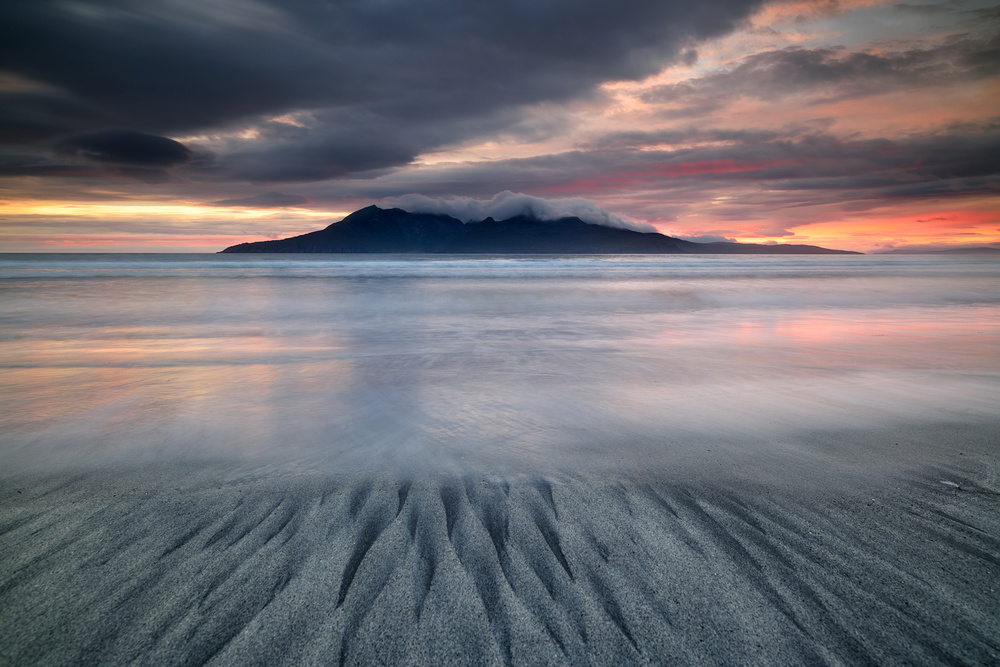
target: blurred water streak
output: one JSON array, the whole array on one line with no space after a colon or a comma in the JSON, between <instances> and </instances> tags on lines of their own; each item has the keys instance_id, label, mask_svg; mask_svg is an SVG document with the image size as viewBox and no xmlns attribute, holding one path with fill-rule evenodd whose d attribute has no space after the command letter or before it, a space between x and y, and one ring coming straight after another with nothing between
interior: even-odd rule
<instances>
[{"instance_id":1,"label":"blurred water streak","mask_svg":"<svg viewBox=\"0 0 1000 667\"><path fill-rule=\"evenodd\" d=\"M1000 414L1000 261L989 258L910 256L544 256L540 257L132 255L0 255L0 465L31 467L107 461L276 460L355 468L429 465L543 469L547 466L665 465L711 443L750 448L820 429L989 420Z\"/></svg>"}]
</instances>

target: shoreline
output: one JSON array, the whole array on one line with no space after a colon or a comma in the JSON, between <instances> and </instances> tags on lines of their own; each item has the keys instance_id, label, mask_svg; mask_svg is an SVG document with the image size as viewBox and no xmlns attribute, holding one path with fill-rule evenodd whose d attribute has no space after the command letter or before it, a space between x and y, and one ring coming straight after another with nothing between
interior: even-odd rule
<instances>
[{"instance_id":1,"label":"shoreline","mask_svg":"<svg viewBox=\"0 0 1000 667\"><path fill-rule=\"evenodd\" d=\"M1000 655L1000 471L995 450L997 424L933 431L942 442L934 459L886 452L870 474L837 467L740 467L731 471L555 471L545 474L481 472L400 474L257 468L217 464L157 465L14 475L0 477L0 658L12 664L124 663L303 664L643 664L648 662L790 664L829 662L989 663Z\"/></svg>"}]
</instances>

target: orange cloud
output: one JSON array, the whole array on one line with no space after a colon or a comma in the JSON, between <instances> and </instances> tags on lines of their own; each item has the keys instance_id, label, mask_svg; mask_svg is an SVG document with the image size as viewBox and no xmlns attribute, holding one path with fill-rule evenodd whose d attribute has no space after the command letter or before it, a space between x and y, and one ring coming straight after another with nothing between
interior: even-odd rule
<instances>
[{"instance_id":1,"label":"orange cloud","mask_svg":"<svg viewBox=\"0 0 1000 667\"><path fill-rule=\"evenodd\" d=\"M986 245L1000 243L1000 206L996 201L981 200L976 202L938 204L931 202L925 204L911 203L901 207L840 216L825 220L799 225L788 225L794 233L792 237L741 235L733 235L739 240L745 242L777 241L787 243L807 243L868 252L900 245L936 245L941 246Z\"/></svg>"}]
</instances>

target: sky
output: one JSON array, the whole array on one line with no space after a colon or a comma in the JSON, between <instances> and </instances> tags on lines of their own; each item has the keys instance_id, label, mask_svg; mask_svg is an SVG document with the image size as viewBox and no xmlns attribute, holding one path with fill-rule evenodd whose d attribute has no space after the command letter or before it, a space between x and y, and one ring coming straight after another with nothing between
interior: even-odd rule
<instances>
[{"instance_id":1,"label":"sky","mask_svg":"<svg viewBox=\"0 0 1000 667\"><path fill-rule=\"evenodd\" d=\"M583 212L594 221L660 232L693 240L810 244L865 251L1000 245L1000 4L975 0L920 1L592 0L11 0L0 4L0 250L8 252L211 252L246 241L281 238L319 229L368 204L440 211L468 218L526 207L551 214Z\"/></svg>"}]
</instances>

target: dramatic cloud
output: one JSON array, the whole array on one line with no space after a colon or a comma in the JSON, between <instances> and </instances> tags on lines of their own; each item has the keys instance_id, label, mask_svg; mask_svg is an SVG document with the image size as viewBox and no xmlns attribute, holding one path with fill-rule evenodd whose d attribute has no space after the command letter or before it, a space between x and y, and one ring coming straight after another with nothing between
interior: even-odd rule
<instances>
[{"instance_id":1,"label":"dramatic cloud","mask_svg":"<svg viewBox=\"0 0 1000 667\"><path fill-rule=\"evenodd\" d=\"M588 95L605 80L640 78L655 73L693 41L727 33L759 4L759 0L717 0L710 4L663 0L552 0L530 3L470 3L460 0L323 3L319 0L167 0L151 3L140 0L37 0L2 4L0 11L0 61L8 74L52 91L46 101L26 95L11 100L13 124L0 134L23 142L27 133L38 136L125 126L153 134L217 133L263 123L291 112L314 111L291 140L264 137L220 155L219 177L253 180L318 180L409 163L422 150L457 142L516 120L504 112L524 106ZM47 104L46 114L31 112Z\"/></svg>"},{"instance_id":2,"label":"dramatic cloud","mask_svg":"<svg viewBox=\"0 0 1000 667\"><path fill-rule=\"evenodd\" d=\"M540 0L536 2L489 3L462 0L32 0L0 3L0 238L30 239L36 231L79 221L81 236L117 233L207 238L221 246L276 234L302 233L371 203L447 212L467 220L524 213L647 229L646 223L677 236L752 240L786 239L862 250L909 243L992 242L1000 237L1000 10L988 0ZM49 247L41 231L34 247Z\"/></svg>"},{"instance_id":3,"label":"dramatic cloud","mask_svg":"<svg viewBox=\"0 0 1000 667\"><path fill-rule=\"evenodd\" d=\"M65 94L46 90L4 90L5 81L0 76L0 144L29 144L71 132L78 128L92 126L100 123L101 115L95 110Z\"/></svg>"},{"instance_id":4,"label":"dramatic cloud","mask_svg":"<svg viewBox=\"0 0 1000 667\"><path fill-rule=\"evenodd\" d=\"M842 48L790 48L757 53L742 59L735 66L697 78L653 88L641 95L644 102L671 104L668 114L678 116L696 115L720 108L742 97L771 100L793 96L811 96L814 104L881 94L889 90L920 88L953 84L957 81L994 77L1000 64L1000 38L991 37L978 39L951 39L933 48L890 52L852 52Z\"/></svg>"},{"instance_id":5,"label":"dramatic cloud","mask_svg":"<svg viewBox=\"0 0 1000 667\"><path fill-rule=\"evenodd\" d=\"M938 197L973 192L995 192L1000 169L1000 126L989 125L895 139L843 139L827 133L804 133L797 127L785 132L708 130L677 133L677 137L700 138L706 141L678 149L631 149L622 145L643 144L643 134L614 135L597 143L617 146L613 149L568 152L535 157L461 165L444 165L425 174L428 182L418 189L429 191L432 181L474 190L494 183L529 182L535 191L551 195L569 192L610 193L624 189L657 187L666 191L716 188L722 185L767 182L768 190L851 191L846 197L861 196L857 191L885 196L917 196L921 191ZM649 144L663 144L664 133L649 133ZM378 194L378 183L370 191Z\"/></svg>"},{"instance_id":6,"label":"dramatic cloud","mask_svg":"<svg viewBox=\"0 0 1000 667\"><path fill-rule=\"evenodd\" d=\"M546 199L508 191L504 191L487 200L483 200L464 197L452 198L435 198L414 194L391 198L385 201L386 205L401 208L410 212L441 213L449 215L465 222L481 221L487 217L502 220L521 215L530 215L543 220L553 220L565 217L577 217L586 222L611 227L632 229L646 232L655 231L654 227L608 212L593 202L579 198L557 199Z\"/></svg>"},{"instance_id":7,"label":"dramatic cloud","mask_svg":"<svg viewBox=\"0 0 1000 667\"><path fill-rule=\"evenodd\" d=\"M148 167L164 167L173 166L191 161L194 155L192 151L181 143L168 138L127 130L106 130L67 137L57 146L60 153L103 163Z\"/></svg>"}]
</instances>

